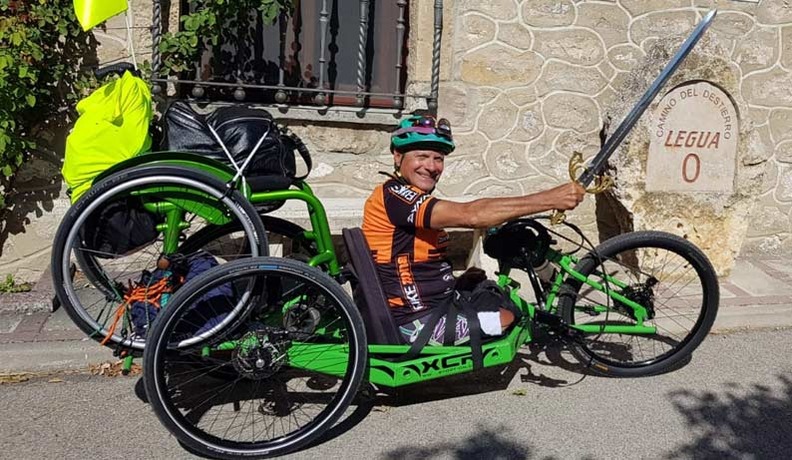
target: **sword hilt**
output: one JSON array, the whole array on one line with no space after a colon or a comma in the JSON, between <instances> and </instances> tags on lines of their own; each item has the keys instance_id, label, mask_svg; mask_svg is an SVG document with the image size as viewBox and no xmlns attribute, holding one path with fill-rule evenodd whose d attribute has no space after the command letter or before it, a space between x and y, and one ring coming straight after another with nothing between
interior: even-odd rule
<instances>
[{"instance_id":1,"label":"sword hilt","mask_svg":"<svg viewBox=\"0 0 792 460\"><path fill-rule=\"evenodd\" d=\"M569 174L571 182L576 182L584 186L587 193L598 194L608 190L613 186L614 182L611 176L603 174L597 175L585 167L584 161L581 153L576 151L572 155L569 161ZM593 182L594 186L588 186Z\"/></svg>"},{"instance_id":2,"label":"sword hilt","mask_svg":"<svg viewBox=\"0 0 792 460\"><path fill-rule=\"evenodd\" d=\"M586 168L581 152L574 151L570 158L568 166L569 175L572 182L576 182L584 186L587 193L594 194L598 194L608 190L613 186L614 182L612 177L607 175L597 175L592 173L591 170ZM550 224L557 225L562 223L567 219L564 211L554 210L550 217ZM594 186L587 186L593 182Z\"/></svg>"}]
</instances>

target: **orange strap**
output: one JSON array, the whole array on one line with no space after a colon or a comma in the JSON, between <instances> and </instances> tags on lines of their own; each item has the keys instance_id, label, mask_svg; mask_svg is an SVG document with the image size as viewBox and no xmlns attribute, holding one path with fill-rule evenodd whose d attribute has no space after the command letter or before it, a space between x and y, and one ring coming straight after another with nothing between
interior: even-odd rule
<instances>
[{"instance_id":1,"label":"orange strap","mask_svg":"<svg viewBox=\"0 0 792 460\"><path fill-rule=\"evenodd\" d=\"M124 315L131 304L136 301L143 301L152 304L159 310L160 304L159 300L162 294L168 292L172 292L172 288L169 284L169 277L165 277L150 285L143 285L139 284L133 288L131 286L115 313L113 321L105 337L101 342L102 346L108 342L115 331L118 323ZM157 300L149 300L150 298Z\"/></svg>"}]
</instances>

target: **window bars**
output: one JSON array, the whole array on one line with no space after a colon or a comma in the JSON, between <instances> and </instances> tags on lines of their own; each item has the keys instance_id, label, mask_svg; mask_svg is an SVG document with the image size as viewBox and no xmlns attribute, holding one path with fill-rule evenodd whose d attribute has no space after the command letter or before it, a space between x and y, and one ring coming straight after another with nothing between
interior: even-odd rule
<instances>
[{"instance_id":1,"label":"window bars","mask_svg":"<svg viewBox=\"0 0 792 460\"><path fill-rule=\"evenodd\" d=\"M406 94L408 79L405 64L406 41L409 28L409 1L397 0L394 14L388 19L395 20L395 24L384 24L380 17L374 18L374 8L393 8L393 3L378 2L374 0L359 0L357 7L357 54L347 49L347 56L354 56L354 70L335 62L338 46L336 39L340 34L353 35L354 31L347 29L339 32L339 0L321 0L321 4L305 4L305 8L320 8L314 13L315 24L302 24L302 18L295 19L291 25L289 17L281 15L276 26L279 43L278 55L271 60L277 63L277 70L269 78L242 72L239 66L233 72L233 81L220 81L202 76L202 62L196 62L195 79L163 74L160 46L162 31L162 11L161 0L153 0L152 49L152 80L154 93L161 93L163 84L170 83L192 87L192 97L203 98L206 89L218 88L233 92L234 99L241 101L259 100L247 93L267 93L271 102L278 104L308 104L323 108L334 105L349 105L365 108L376 106L399 110L404 108L405 98L425 99L429 112L436 113L440 78L440 58L443 23L443 0L435 0L431 62L430 94ZM298 82L288 80L294 73L294 62L300 66L298 53L302 48L298 37L310 31L312 38L318 29L318 50L314 49L314 58L318 63L318 71L307 70L311 65L297 69ZM377 90L377 84L372 79L372 73L385 74L389 66L394 77L382 77L391 83L388 91ZM394 35L396 39L394 52L389 55L381 51L383 42ZM339 69L350 74L346 84L338 84L330 75L337 74ZM376 47L380 54L375 58L374 36L381 38ZM301 80L307 72L312 75L308 83ZM344 16L345 24L352 24L355 20ZM347 46L354 46L351 40L347 39ZM294 41L288 44L290 32ZM383 62L384 57L391 63Z\"/></svg>"}]
</instances>

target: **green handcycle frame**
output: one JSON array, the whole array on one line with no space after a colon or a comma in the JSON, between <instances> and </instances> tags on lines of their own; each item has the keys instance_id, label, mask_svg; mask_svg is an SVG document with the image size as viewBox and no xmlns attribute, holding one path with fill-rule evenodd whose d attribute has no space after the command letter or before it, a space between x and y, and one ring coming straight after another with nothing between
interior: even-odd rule
<instances>
[{"instance_id":1,"label":"green handcycle frame","mask_svg":"<svg viewBox=\"0 0 792 460\"><path fill-rule=\"evenodd\" d=\"M474 370L470 346L426 346L415 359L404 361L393 361L408 352L410 345L390 345L368 344L369 362L368 382L387 387L398 387L463 373ZM534 337L533 328L537 305L519 296L521 285L506 274L500 273L496 283L506 290L510 298L523 314L522 319L504 336L482 344L483 366L490 367L511 363L522 346L532 341ZM288 352L290 366L341 377L345 374L347 350L344 345L293 343ZM638 320L636 325L569 325L573 329L588 333L653 334L657 328L643 324L647 309L614 291L608 290L610 297L632 308ZM548 259L563 267L555 277L548 291L547 304L553 305L565 280L570 276L596 289L605 292L605 286L589 279L572 268L579 260L575 257L550 250ZM605 278L616 287L627 285L612 277ZM554 307L549 309L549 313L557 313ZM595 307L605 312L606 306ZM315 347L317 352L311 354L310 349Z\"/></svg>"},{"instance_id":2,"label":"green handcycle frame","mask_svg":"<svg viewBox=\"0 0 792 460\"><path fill-rule=\"evenodd\" d=\"M426 346L415 359L399 361L398 357L408 352L409 345L392 345L368 344L369 362L369 382L388 387L398 387L474 370L471 346ZM644 335L656 333L656 327L643 324L647 317L647 309L616 291L628 285L613 276L605 276L609 287L594 281L573 268L579 259L550 249L546 258L560 268L546 291L547 313L558 314L556 305L562 285L570 277L608 295L612 300L632 309L636 325L568 325L584 334L610 333ZM333 244L325 208L305 181L296 181L292 189L254 192L242 185L237 188L254 204L292 200L302 201L306 205L311 225L302 236L315 244L316 252L306 263L311 266L323 268L330 276L342 280L342 272ZM533 340L536 312L539 306L520 297L520 284L509 276L508 269L498 275L497 284L505 289L511 299L524 315L505 336L488 341L482 345L483 366L488 367L506 364L512 361L522 346ZM185 225L181 218L186 210L201 209L206 206L208 197L196 192L175 199L168 197L168 190L157 189L139 191L142 196L153 194L158 199L145 203L148 210L165 214L165 220L159 227L165 237L164 252L175 252L178 245L178 234ZM336 376L343 376L347 368L345 346L336 344L293 343L289 351L290 366ZM233 170L220 163L194 154L179 152L157 152L136 157L119 164L104 173L98 180L122 169L143 165L172 165L209 172L230 183L234 176ZM241 344L232 340L204 350L204 354L230 349ZM208 220L219 225L225 223L224 216L207 216ZM595 311L606 312L609 307L602 305L593 307Z\"/></svg>"},{"instance_id":3,"label":"green handcycle frame","mask_svg":"<svg viewBox=\"0 0 792 460\"><path fill-rule=\"evenodd\" d=\"M390 345L368 344L370 370L369 379L371 383L391 387L397 387L474 370L470 346L426 346L417 358L401 362L392 360L409 351L409 345ZM342 273L333 244L325 208L305 181L297 181L293 189L260 192L252 192L246 188L239 188L253 204L291 200L303 201L306 205L311 226L302 237L316 244L316 253L306 264L323 268L329 275L338 278ZM575 329L587 333L653 334L657 328L643 324L648 314L644 307L578 272L573 268L578 261L577 257L560 253L550 249L547 259L561 268L547 291L548 312L557 314L555 305L562 285L569 276L597 290L607 292L613 301L632 308L637 321L636 325L570 325ZM484 368L511 362L522 346L534 340L533 328L537 305L525 300L519 295L521 286L506 273L499 273L497 283L507 291L512 301L523 312L523 317L506 336L483 343L482 350ZM342 345L294 343L290 349L290 366L340 376L346 371L345 352ZM121 169L146 164L167 164L199 169L214 174L226 181L233 179L233 170L219 163L193 154L177 152L161 152L130 159L107 171L102 177ZM161 226L165 239L165 251L176 251L176 237L182 226L179 220L182 210L205 205L201 196L183 198L177 202L173 200L149 202L147 206L150 210L165 211L166 221ZM608 283L615 288L622 288L627 285L614 277L607 277ZM217 349L225 349L237 345L232 342L220 345ZM594 307L605 313L607 306ZM308 352L310 347L317 347L317 353ZM218 218L214 223L223 224L222 218Z\"/></svg>"}]
</instances>

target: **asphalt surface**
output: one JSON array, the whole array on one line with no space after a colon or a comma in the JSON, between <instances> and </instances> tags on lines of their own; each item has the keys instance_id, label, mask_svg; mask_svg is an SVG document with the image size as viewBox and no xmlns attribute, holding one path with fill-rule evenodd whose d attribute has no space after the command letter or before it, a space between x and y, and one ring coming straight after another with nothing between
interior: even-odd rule
<instances>
[{"instance_id":1,"label":"asphalt surface","mask_svg":"<svg viewBox=\"0 0 792 460\"><path fill-rule=\"evenodd\" d=\"M331 438L311 448L286 457L296 459L612 459L789 459L792 445L792 328L710 335L685 366L668 374L640 379L619 379L584 376L559 347L527 349L519 361L507 369L492 369L402 389L398 394L379 394L371 405L351 408L346 419L333 430ZM26 382L0 384L0 459L148 459L192 458L163 427L134 390L140 377L111 377L70 373L29 376Z\"/></svg>"}]
</instances>

